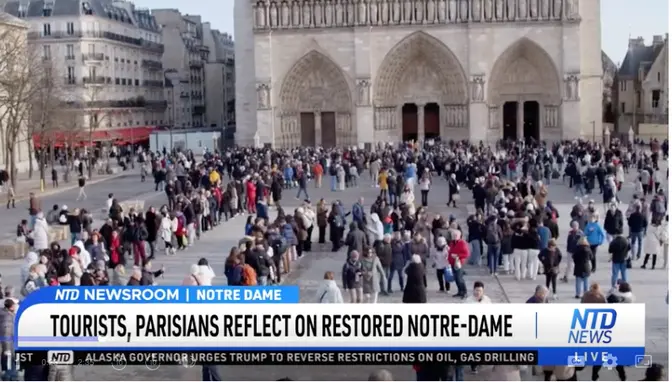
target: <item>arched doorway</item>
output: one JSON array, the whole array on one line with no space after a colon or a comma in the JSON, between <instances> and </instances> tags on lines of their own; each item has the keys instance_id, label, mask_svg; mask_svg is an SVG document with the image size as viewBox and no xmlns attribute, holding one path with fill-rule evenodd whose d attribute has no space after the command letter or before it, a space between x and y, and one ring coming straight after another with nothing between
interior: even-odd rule
<instances>
[{"instance_id":1,"label":"arched doorway","mask_svg":"<svg viewBox=\"0 0 672 382\"><path fill-rule=\"evenodd\" d=\"M389 51L380 66L374 85L373 99L376 115L381 115L391 108L401 107L401 123L393 123L392 126L401 126L398 136L403 139L413 134L419 139L440 136L443 127L439 111L443 105L459 106L468 104L467 80L459 61L446 45L437 39L424 32L415 32L405 38ZM410 132L410 108L402 105L412 104L422 108L416 115L417 127L416 132ZM375 130L387 130L390 125L386 118L375 118ZM468 127L468 118L460 118L462 125L450 127Z\"/></svg>"},{"instance_id":2,"label":"arched doorway","mask_svg":"<svg viewBox=\"0 0 672 382\"><path fill-rule=\"evenodd\" d=\"M331 59L316 51L311 51L300 59L289 71L285 77L280 92L280 104L281 114L280 132L276 134L276 146L288 148L302 146L316 146L330 147L353 144L352 139L356 140L356 134L353 134L350 117L352 109L351 91L345 76L341 70Z\"/></svg>"},{"instance_id":3,"label":"arched doorway","mask_svg":"<svg viewBox=\"0 0 672 382\"><path fill-rule=\"evenodd\" d=\"M418 105L411 103L407 103L402 106L402 141L406 142L412 140L418 140Z\"/></svg>"},{"instance_id":4,"label":"arched doorway","mask_svg":"<svg viewBox=\"0 0 672 382\"><path fill-rule=\"evenodd\" d=\"M544 127L558 127L542 125L544 110L556 110L561 102L560 77L552 60L543 48L527 38L519 40L503 52L494 64L488 87L488 101L491 107L502 108L501 119L501 124L491 122L491 126L501 126L500 137L506 139L533 139L538 141L544 139ZM497 114L492 112L491 117L497 118Z\"/></svg>"}]
</instances>

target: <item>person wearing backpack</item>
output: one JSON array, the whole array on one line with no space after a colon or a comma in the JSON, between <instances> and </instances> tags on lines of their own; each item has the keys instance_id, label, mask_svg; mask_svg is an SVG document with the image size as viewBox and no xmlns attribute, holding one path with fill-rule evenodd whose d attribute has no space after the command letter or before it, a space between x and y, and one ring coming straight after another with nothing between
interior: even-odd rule
<instances>
[{"instance_id":1,"label":"person wearing backpack","mask_svg":"<svg viewBox=\"0 0 672 382\"><path fill-rule=\"evenodd\" d=\"M486 229L485 242L487 246L487 261L489 270L491 275L497 275L497 268L499 263L499 259L501 246L501 242L503 235L502 229L498 223L496 216L490 216L486 222Z\"/></svg>"},{"instance_id":2,"label":"person wearing backpack","mask_svg":"<svg viewBox=\"0 0 672 382\"><path fill-rule=\"evenodd\" d=\"M243 262L241 264L242 268L241 279L241 286L257 286L257 275L253 267Z\"/></svg>"}]
</instances>

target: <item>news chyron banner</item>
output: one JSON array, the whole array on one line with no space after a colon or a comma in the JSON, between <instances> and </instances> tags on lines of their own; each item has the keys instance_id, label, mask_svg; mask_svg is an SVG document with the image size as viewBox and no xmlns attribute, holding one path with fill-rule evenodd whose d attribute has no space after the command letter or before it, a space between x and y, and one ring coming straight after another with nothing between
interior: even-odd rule
<instances>
[{"instance_id":1,"label":"news chyron banner","mask_svg":"<svg viewBox=\"0 0 672 382\"><path fill-rule=\"evenodd\" d=\"M473 365L635 365L645 353L645 304L412 304L299 304L299 288L294 286L272 287L158 287L57 287L43 288L31 294L20 304L15 329L15 344L21 363L134 364L156 363L169 364L289 365L407 364L440 363Z\"/></svg>"}]
</instances>

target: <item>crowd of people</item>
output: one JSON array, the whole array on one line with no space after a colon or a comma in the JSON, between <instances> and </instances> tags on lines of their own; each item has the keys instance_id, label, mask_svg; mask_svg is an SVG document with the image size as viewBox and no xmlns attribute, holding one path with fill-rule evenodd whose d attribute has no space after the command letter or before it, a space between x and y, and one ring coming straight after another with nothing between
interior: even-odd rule
<instances>
[{"instance_id":1,"label":"crowd of people","mask_svg":"<svg viewBox=\"0 0 672 382\"><path fill-rule=\"evenodd\" d=\"M166 204L159 207L149 206L145 211L127 210L110 193L104 223L96 228L92 211L56 205L46 212L35 194L30 196L29 217L17 227L17 237L30 245L21 273L22 283L16 301L39 288L57 285L154 285L165 269L154 269L151 261L158 256L173 256L195 244L198 238L234 216L248 215L240 243L229 251L224 271L228 285L267 285L280 283L299 258L315 250L345 251L343 269L327 272L314 300L320 303L376 303L379 296L400 292L402 303L427 303L427 277L436 277L441 292L454 291L453 298L470 303L491 303L482 281L475 282L470 291L463 277L470 267L486 266L491 275L533 280L542 275L546 284L538 286L528 303L544 303L560 298L556 284L574 279L576 299L586 303L634 303L634 296L628 276L633 266L666 269L668 252L666 176L659 171L660 145L655 141L648 150L615 141L608 147L589 142L577 141L551 145L505 141L497 149L465 142L436 143L422 147L417 144L382 145L372 150L303 148L294 150L235 148L219 153L205 153L200 161L190 152L143 153L139 159L144 179L151 174L157 191L165 191ZM565 182L577 195L566 243L560 243L559 213L553 202L551 182ZM444 199L455 215L431 214L427 201L437 179L445 177L449 190ZM205 257L189 268L182 285L211 285L215 274ZM378 198L367 206L363 197L350 206L338 199L339 192L351 187L373 186L379 190ZM604 287L590 281L597 268L597 249L606 245L611 258L611 283ZM418 380L463 379L462 367L432 369L417 365ZM618 207L626 174L637 171L635 194L624 215ZM71 236L66 246L49 240L49 226L67 225ZM465 192L465 187L473 198L475 212L465 220L455 217ZM0 316L1 337L7 338L12 313L15 299L6 299L4 315ZM569 369L543 369L546 380L570 380L576 376ZM333 191L334 201L309 199L311 191L320 187L324 185ZM302 205L292 211L285 211L285 190ZM495 373L520 373L520 368L496 368ZM26 375L46 376L44 369L27 371ZM598 206L591 196L602 194L602 206ZM618 377L625 381L625 371L621 367ZM599 377L599 369L593 369L593 381ZM420 192L420 202L415 201L416 187Z\"/></svg>"}]
</instances>

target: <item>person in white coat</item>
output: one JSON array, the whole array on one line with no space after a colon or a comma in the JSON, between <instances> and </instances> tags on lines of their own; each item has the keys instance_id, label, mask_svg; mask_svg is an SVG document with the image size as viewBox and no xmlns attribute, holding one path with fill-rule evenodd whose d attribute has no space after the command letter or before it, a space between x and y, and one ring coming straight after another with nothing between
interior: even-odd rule
<instances>
[{"instance_id":1,"label":"person in white coat","mask_svg":"<svg viewBox=\"0 0 672 382\"><path fill-rule=\"evenodd\" d=\"M384 237L384 228L380 218L377 213L372 213L370 216L372 224L366 226L367 229L372 236L374 246L375 249L379 243L383 241Z\"/></svg>"},{"instance_id":2,"label":"person in white coat","mask_svg":"<svg viewBox=\"0 0 672 382\"><path fill-rule=\"evenodd\" d=\"M316 295L316 303L337 303L341 304L344 303L341 291L334 279L334 273L330 271L325 273L323 282L318 288Z\"/></svg>"},{"instance_id":3,"label":"person in white coat","mask_svg":"<svg viewBox=\"0 0 672 382\"><path fill-rule=\"evenodd\" d=\"M201 258L198 263L200 280L201 280L203 286L212 286L212 281L215 277L215 274L206 258Z\"/></svg>"},{"instance_id":4,"label":"person in white coat","mask_svg":"<svg viewBox=\"0 0 672 382\"><path fill-rule=\"evenodd\" d=\"M653 226L645 236L644 241L644 249L645 257L641 267L642 269L646 268L649 260L651 259L652 263L651 269L655 269L658 254L663 255L664 248L664 244L667 240L668 234L666 225L659 225L657 226Z\"/></svg>"},{"instance_id":5,"label":"person in white coat","mask_svg":"<svg viewBox=\"0 0 672 382\"><path fill-rule=\"evenodd\" d=\"M168 215L164 215L161 221L160 231L160 235L164 242L165 246L165 253L170 256L175 254L174 248L172 244L172 237L173 233L172 226L172 222Z\"/></svg>"},{"instance_id":6,"label":"person in white coat","mask_svg":"<svg viewBox=\"0 0 672 382\"><path fill-rule=\"evenodd\" d=\"M446 240L443 236L439 236L436 240L436 245L434 249L431 254L431 258L433 263L433 266L436 270L436 276L439 283L439 292L450 291L450 284L445 282L444 273L449 264L448 259L449 248Z\"/></svg>"},{"instance_id":7,"label":"person in white coat","mask_svg":"<svg viewBox=\"0 0 672 382\"><path fill-rule=\"evenodd\" d=\"M39 212L36 216L35 224L31 233L32 238L34 242L33 245L33 250L38 251L50 248L49 247L49 239L48 235L49 229L48 224L42 212Z\"/></svg>"},{"instance_id":8,"label":"person in white coat","mask_svg":"<svg viewBox=\"0 0 672 382\"><path fill-rule=\"evenodd\" d=\"M24 259L24 263L21 268L21 274L20 272L21 280L21 285L24 285L28 279L30 275L30 270L33 265L38 263L39 257L37 253L32 250L25 255Z\"/></svg>"},{"instance_id":9,"label":"person in white coat","mask_svg":"<svg viewBox=\"0 0 672 382\"><path fill-rule=\"evenodd\" d=\"M87 268L92 261L90 253L84 248L84 246L83 241L79 240L75 242L74 246L78 248L79 250L78 258L82 269L87 269Z\"/></svg>"}]
</instances>

